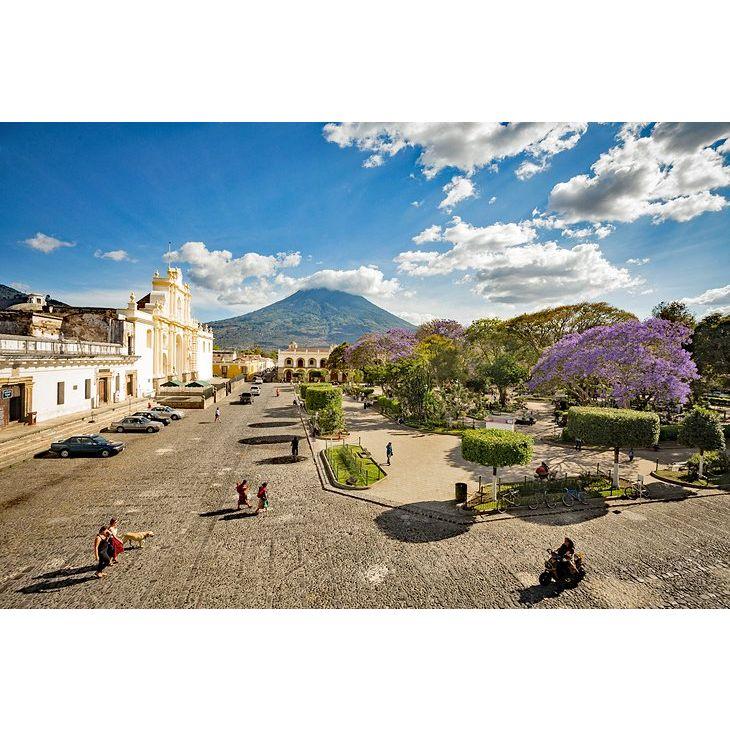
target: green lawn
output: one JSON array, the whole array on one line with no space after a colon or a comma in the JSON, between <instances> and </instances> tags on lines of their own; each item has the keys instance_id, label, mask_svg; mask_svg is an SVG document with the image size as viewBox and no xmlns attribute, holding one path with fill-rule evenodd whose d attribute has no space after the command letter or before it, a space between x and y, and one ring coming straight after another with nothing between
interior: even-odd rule
<instances>
[{"instance_id":1,"label":"green lawn","mask_svg":"<svg viewBox=\"0 0 730 730\"><path fill-rule=\"evenodd\" d=\"M688 486L703 487L730 486L730 473L721 474L700 480L691 480L686 472L680 472L673 470L659 470L655 472L658 477L662 477L686 484Z\"/></svg>"},{"instance_id":2,"label":"green lawn","mask_svg":"<svg viewBox=\"0 0 730 730\"><path fill-rule=\"evenodd\" d=\"M383 478L385 474L371 458L358 456L364 451L361 446L346 446L330 447L325 451L325 455L331 467L337 481L343 484L348 484L353 487L366 488ZM350 459L342 450L348 450L353 455Z\"/></svg>"}]
</instances>

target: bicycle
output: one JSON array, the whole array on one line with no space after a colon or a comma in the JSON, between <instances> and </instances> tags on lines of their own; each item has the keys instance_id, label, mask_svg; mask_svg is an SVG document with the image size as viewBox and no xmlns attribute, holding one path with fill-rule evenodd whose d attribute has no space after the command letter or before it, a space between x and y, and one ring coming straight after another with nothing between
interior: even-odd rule
<instances>
[{"instance_id":1,"label":"bicycle","mask_svg":"<svg viewBox=\"0 0 730 730\"><path fill-rule=\"evenodd\" d=\"M548 509L552 509L556 507L558 503L558 499L556 494L548 489L541 492L536 491L531 494L528 499L527 505L530 510L537 510L543 503Z\"/></svg>"},{"instance_id":2,"label":"bicycle","mask_svg":"<svg viewBox=\"0 0 730 730\"><path fill-rule=\"evenodd\" d=\"M569 508L573 506L577 500L581 504L586 505L588 501L586 493L579 487L574 489L566 487L562 496L562 501L565 506Z\"/></svg>"},{"instance_id":3,"label":"bicycle","mask_svg":"<svg viewBox=\"0 0 730 730\"><path fill-rule=\"evenodd\" d=\"M503 514L511 507L521 507L520 496L520 490L515 488L499 493L496 504L497 511Z\"/></svg>"},{"instance_id":4,"label":"bicycle","mask_svg":"<svg viewBox=\"0 0 730 730\"><path fill-rule=\"evenodd\" d=\"M625 487L624 492L625 497L629 499L636 499L641 497L650 498L650 492L644 485L643 480L637 480L637 481Z\"/></svg>"}]
</instances>

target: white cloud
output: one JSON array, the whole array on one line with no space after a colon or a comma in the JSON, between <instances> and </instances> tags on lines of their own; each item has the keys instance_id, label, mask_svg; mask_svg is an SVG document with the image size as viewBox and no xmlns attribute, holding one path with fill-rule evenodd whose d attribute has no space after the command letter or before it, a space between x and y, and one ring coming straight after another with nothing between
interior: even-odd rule
<instances>
[{"instance_id":1,"label":"white cloud","mask_svg":"<svg viewBox=\"0 0 730 730\"><path fill-rule=\"evenodd\" d=\"M412 201L411 204L411 206L418 208L420 208L422 205L423 201Z\"/></svg>"},{"instance_id":2,"label":"white cloud","mask_svg":"<svg viewBox=\"0 0 730 730\"><path fill-rule=\"evenodd\" d=\"M410 312L404 312L400 311L393 314L413 324L418 325L437 319L436 315L430 313Z\"/></svg>"},{"instance_id":3,"label":"white cloud","mask_svg":"<svg viewBox=\"0 0 730 730\"><path fill-rule=\"evenodd\" d=\"M528 179L550 167L546 159L542 159L541 161L535 162L528 160L523 161L519 166L515 172L515 175L521 180Z\"/></svg>"},{"instance_id":4,"label":"white cloud","mask_svg":"<svg viewBox=\"0 0 730 730\"><path fill-rule=\"evenodd\" d=\"M432 178L445 167L456 167L469 175L483 166L491 169L495 162L505 158L525 154L536 161L537 166L546 167L550 157L575 145L587 128L587 124L551 123L467 123L345 123L324 125L323 134L327 140L342 147L356 146L360 150L371 153L364 163L366 167L379 166L406 147L418 147L422 150L418 161L426 178Z\"/></svg>"},{"instance_id":5,"label":"white cloud","mask_svg":"<svg viewBox=\"0 0 730 730\"><path fill-rule=\"evenodd\" d=\"M591 173L578 175L553 187L549 199L549 207L560 214L568 224L583 221L599 222L614 221L631 222L643 216L651 216L656 223L669 219L684 222L703 213L722 209L727 203L726 199L710 191L730 184L730 166L725 165L723 155L710 146L719 140L730 138L730 123L658 123L649 131L645 124L628 124L623 126L618 136L619 144L602 154L591 167Z\"/></svg>"},{"instance_id":6,"label":"white cloud","mask_svg":"<svg viewBox=\"0 0 730 730\"><path fill-rule=\"evenodd\" d=\"M695 307L708 307L708 311L716 311L725 312L730 311L730 284L722 287L707 290L696 297L690 297L680 300L685 304Z\"/></svg>"},{"instance_id":7,"label":"white cloud","mask_svg":"<svg viewBox=\"0 0 730 730\"><path fill-rule=\"evenodd\" d=\"M489 199L488 204L490 205L494 204L496 202L497 198L496 196L493 196Z\"/></svg>"},{"instance_id":8,"label":"white cloud","mask_svg":"<svg viewBox=\"0 0 730 730\"><path fill-rule=\"evenodd\" d=\"M490 260L493 253L507 247L528 243L536 238L536 232L529 222L517 223L497 223L484 227L475 227L455 216L441 234L439 239L452 244L452 248L444 252L428 251L406 251L399 254L395 259L400 271L414 276L430 276L444 274L459 270L478 268L482 262ZM432 237L437 233L432 226L413 239L417 244L428 240L440 240Z\"/></svg>"},{"instance_id":9,"label":"white cloud","mask_svg":"<svg viewBox=\"0 0 730 730\"><path fill-rule=\"evenodd\" d=\"M361 266L357 269L345 270L324 269L305 277L297 278L280 275L276 277L276 282L291 289L309 289L322 288L356 294L368 297L390 297L400 290L400 285L397 279L386 279L382 271L375 266Z\"/></svg>"},{"instance_id":10,"label":"white cloud","mask_svg":"<svg viewBox=\"0 0 730 730\"><path fill-rule=\"evenodd\" d=\"M494 255L489 265L477 271L475 291L489 301L506 304L550 304L589 299L620 289L632 288L644 283L643 279L631 276L626 269L614 266L605 257L597 243L582 243L570 248L562 248L554 241L509 248Z\"/></svg>"},{"instance_id":11,"label":"white cloud","mask_svg":"<svg viewBox=\"0 0 730 730\"><path fill-rule=\"evenodd\" d=\"M98 249L94 252L94 257L102 259L108 259L116 262L127 261L132 261L126 251L121 249L104 252Z\"/></svg>"},{"instance_id":12,"label":"white cloud","mask_svg":"<svg viewBox=\"0 0 730 730\"><path fill-rule=\"evenodd\" d=\"M54 237L39 232L31 238L25 239L24 243L29 247L47 254L51 253L57 249L65 247L74 247L76 243L62 241Z\"/></svg>"},{"instance_id":13,"label":"white cloud","mask_svg":"<svg viewBox=\"0 0 730 730\"><path fill-rule=\"evenodd\" d=\"M298 266L302 260L299 252L264 255L254 252L248 252L237 258L228 250L209 250L204 242L186 242L178 249L164 255L164 259L171 263L183 263L188 265L188 274L192 282L201 288L216 292L218 301L224 304L254 304L264 301L271 288L270 278L282 269ZM249 280L256 279L255 284Z\"/></svg>"},{"instance_id":14,"label":"white cloud","mask_svg":"<svg viewBox=\"0 0 730 730\"><path fill-rule=\"evenodd\" d=\"M618 289L631 289L645 282L642 278L632 276L627 269L615 266L607 260L598 243L582 242L572 247L561 247L557 242L538 243L535 219L518 223L498 223L483 227L474 226L455 216L441 234L441 240L452 245L446 252L437 251L409 250L401 252L395 259L400 271L408 275L423 277L449 274L457 271L466 272L457 283L472 285L474 291L491 302L509 305L547 304L593 298ZM543 227L559 227L558 221L541 218ZM590 235L596 235L596 227L589 227Z\"/></svg>"},{"instance_id":15,"label":"white cloud","mask_svg":"<svg viewBox=\"0 0 730 730\"><path fill-rule=\"evenodd\" d=\"M562 235L570 238L585 239L583 238L593 237L600 240L608 236L614 230L614 226L607 224L595 224L591 227L582 228L576 229L572 229L568 227L563 228Z\"/></svg>"},{"instance_id":16,"label":"white cloud","mask_svg":"<svg viewBox=\"0 0 730 730\"><path fill-rule=\"evenodd\" d=\"M476 190L472 182L468 177L460 176L454 176L442 189L446 196L438 205L439 209L445 209L450 212L456 204L469 198L476 196Z\"/></svg>"},{"instance_id":17,"label":"white cloud","mask_svg":"<svg viewBox=\"0 0 730 730\"><path fill-rule=\"evenodd\" d=\"M630 265L639 266L645 265L649 263L651 259L647 257L643 258L631 258L627 259L625 263Z\"/></svg>"},{"instance_id":18,"label":"white cloud","mask_svg":"<svg viewBox=\"0 0 730 730\"><path fill-rule=\"evenodd\" d=\"M441 227L435 224L425 229L420 233L413 237L412 241L418 245L425 243L438 241L441 240Z\"/></svg>"}]
</instances>

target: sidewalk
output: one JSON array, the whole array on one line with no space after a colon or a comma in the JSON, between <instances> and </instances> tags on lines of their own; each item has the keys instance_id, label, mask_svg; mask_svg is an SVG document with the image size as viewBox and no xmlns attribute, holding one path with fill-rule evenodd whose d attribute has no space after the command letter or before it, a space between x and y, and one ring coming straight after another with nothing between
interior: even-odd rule
<instances>
[{"instance_id":1,"label":"sidewalk","mask_svg":"<svg viewBox=\"0 0 730 730\"><path fill-rule=\"evenodd\" d=\"M347 427L350 432L347 443L361 442L389 475L369 489L359 493L363 497L376 499L395 506L409 505L453 513L455 482L466 482L470 499L477 493L480 475L486 489L491 481L491 468L465 461L461 455L461 440L459 436L424 433L385 418L373 408L363 409L362 404L346 396L342 400ZM550 431L542 416L535 426L521 429L535 437L534 458L529 466L499 469L499 476L504 481L518 481L530 476L543 459L554 469L572 474L595 469L598 463L606 471L613 461L613 450L586 447L579 452L564 444L541 440ZM623 453L620 466L622 477L635 478L637 474L644 474L647 485L655 480L649 476L658 456L662 463L685 460L691 449L665 449L658 453L648 450L637 450L634 461L629 463ZM390 466L386 464L385 447L390 440L394 453ZM324 449L327 443L319 438L315 443L319 450Z\"/></svg>"}]
</instances>

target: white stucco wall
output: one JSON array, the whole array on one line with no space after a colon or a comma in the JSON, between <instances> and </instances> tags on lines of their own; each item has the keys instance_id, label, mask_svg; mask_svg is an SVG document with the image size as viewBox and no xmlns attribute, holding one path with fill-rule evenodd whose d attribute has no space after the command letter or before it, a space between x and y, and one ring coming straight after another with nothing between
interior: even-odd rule
<instances>
[{"instance_id":1,"label":"white stucco wall","mask_svg":"<svg viewBox=\"0 0 730 730\"><path fill-rule=\"evenodd\" d=\"M196 365L197 369L198 379L205 380L210 380L213 376L213 339L211 334L206 336L200 331L197 338Z\"/></svg>"}]
</instances>

